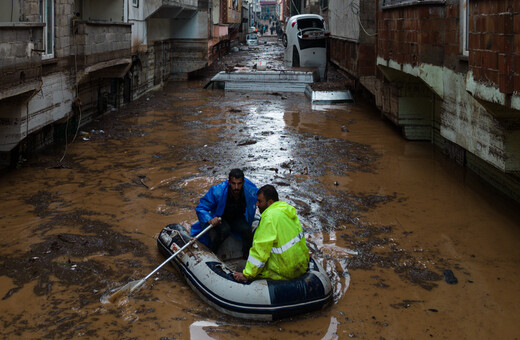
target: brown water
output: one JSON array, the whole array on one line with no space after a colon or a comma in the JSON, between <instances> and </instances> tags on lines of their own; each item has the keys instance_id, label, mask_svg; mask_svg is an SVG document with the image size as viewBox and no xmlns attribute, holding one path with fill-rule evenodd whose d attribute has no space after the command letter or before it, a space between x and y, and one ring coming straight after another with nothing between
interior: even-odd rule
<instances>
[{"instance_id":1,"label":"brown water","mask_svg":"<svg viewBox=\"0 0 520 340\"><path fill-rule=\"evenodd\" d=\"M396 339L443 338L512 339L520 337L520 266L520 214L517 207L433 149L430 144L404 141L392 126L381 120L377 111L365 102L313 107L303 95L258 94L202 90L203 81L173 83L92 124L90 135L80 135L69 148L62 164L63 147L28 161L24 168L0 176L0 318L3 338L47 338L228 339L238 337L266 339L282 338L335 339L339 338ZM196 220L194 208L208 188L224 179L232 167L240 167L259 186L272 182L279 190L281 198L296 206L313 252L329 271L334 285L334 304L323 311L270 323L239 320L219 313L203 303L169 264L152 277L139 292L121 297L113 304L99 302L105 292L145 276L164 260L155 247L157 234L166 224L179 223L188 226ZM451 269L459 283L447 284L442 271Z\"/></svg>"}]
</instances>

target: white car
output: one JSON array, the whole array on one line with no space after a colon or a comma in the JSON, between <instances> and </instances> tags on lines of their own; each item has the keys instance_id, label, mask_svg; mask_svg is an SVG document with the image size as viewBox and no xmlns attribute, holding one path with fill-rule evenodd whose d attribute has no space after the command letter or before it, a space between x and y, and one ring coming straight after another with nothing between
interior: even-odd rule
<instances>
[{"instance_id":1,"label":"white car","mask_svg":"<svg viewBox=\"0 0 520 340\"><path fill-rule=\"evenodd\" d=\"M288 20L285 32L282 38L282 41L285 48L284 57L284 62L286 66L293 67L314 67L319 69L320 79L324 79L326 70L327 60L327 39L330 34L326 29L326 25L324 19L320 15L312 14L295 15Z\"/></svg>"},{"instance_id":2,"label":"white car","mask_svg":"<svg viewBox=\"0 0 520 340\"><path fill-rule=\"evenodd\" d=\"M247 34L246 37L246 44L250 46L254 45L258 45L258 38L257 34Z\"/></svg>"}]
</instances>

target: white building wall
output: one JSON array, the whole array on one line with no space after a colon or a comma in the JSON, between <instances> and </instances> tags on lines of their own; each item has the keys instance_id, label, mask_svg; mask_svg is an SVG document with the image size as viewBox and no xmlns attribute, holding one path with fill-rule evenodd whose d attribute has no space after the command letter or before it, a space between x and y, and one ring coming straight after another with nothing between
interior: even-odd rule
<instances>
[{"instance_id":1,"label":"white building wall","mask_svg":"<svg viewBox=\"0 0 520 340\"><path fill-rule=\"evenodd\" d=\"M192 18L185 20L174 20L171 26L173 38L184 39L209 39L207 26L208 20L208 13L206 12L198 11Z\"/></svg>"},{"instance_id":2,"label":"white building wall","mask_svg":"<svg viewBox=\"0 0 520 340\"><path fill-rule=\"evenodd\" d=\"M29 113L29 133L39 130L45 126L63 118L72 111L72 102L75 95L73 88L74 81L69 73L59 72L42 78L42 90L32 98L28 104Z\"/></svg>"},{"instance_id":3,"label":"white building wall","mask_svg":"<svg viewBox=\"0 0 520 340\"><path fill-rule=\"evenodd\" d=\"M140 51L146 51L147 39L147 28L145 19L144 14L144 4L140 3L137 7L132 4L132 0L128 0L125 4L127 16L127 22L132 23L132 39L131 37L132 51L134 53ZM141 1L145 3L145 0Z\"/></svg>"}]
</instances>

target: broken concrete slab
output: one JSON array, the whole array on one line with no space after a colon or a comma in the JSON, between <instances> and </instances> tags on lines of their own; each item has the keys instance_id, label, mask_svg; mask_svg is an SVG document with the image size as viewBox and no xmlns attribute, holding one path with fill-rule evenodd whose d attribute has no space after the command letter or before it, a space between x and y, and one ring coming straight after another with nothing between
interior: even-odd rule
<instances>
[{"instance_id":1,"label":"broken concrete slab","mask_svg":"<svg viewBox=\"0 0 520 340\"><path fill-rule=\"evenodd\" d=\"M231 91L288 92L295 92L304 93L307 85L314 82L316 74L315 72L305 71L268 70L267 71L249 70L251 71L239 71L227 72L223 71L214 76L211 80L205 87L220 88Z\"/></svg>"},{"instance_id":2,"label":"broken concrete slab","mask_svg":"<svg viewBox=\"0 0 520 340\"><path fill-rule=\"evenodd\" d=\"M305 89L305 95L310 99L312 104L329 104L336 103L353 102L354 98L349 90L333 90L329 91L319 90L313 90L311 86L307 85Z\"/></svg>"}]
</instances>

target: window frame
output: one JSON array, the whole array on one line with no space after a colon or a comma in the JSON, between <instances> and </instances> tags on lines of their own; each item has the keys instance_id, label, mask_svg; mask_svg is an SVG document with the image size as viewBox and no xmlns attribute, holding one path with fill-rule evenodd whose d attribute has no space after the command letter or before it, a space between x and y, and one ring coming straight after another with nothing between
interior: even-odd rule
<instances>
[{"instance_id":1,"label":"window frame","mask_svg":"<svg viewBox=\"0 0 520 340\"><path fill-rule=\"evenodd\" d=\"M43 39L44 51L42 54L42 59L50 59L54 58L55 54L54 47L55 49L55 29L54 25L55 21L55 4L54 0L40 0L40 22L45 23L43 30ZM50 9L51 13L49 13L49 5ZM52 40L49 43L49 38Z\"/></svg>"},{"instance_id":2,"label":"window frame","mask_svg":"<svg viewBox=\"0 0 520 340\"><path fill-rule=\"evenodd\" d=\"M461 0L460 24L461 26L461 54L466 57L470 56L469 55L469 0Z\"/></svg>"}]
</instances>

